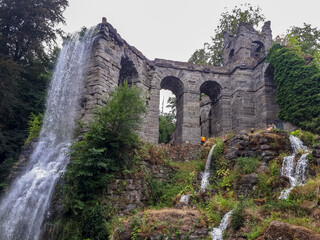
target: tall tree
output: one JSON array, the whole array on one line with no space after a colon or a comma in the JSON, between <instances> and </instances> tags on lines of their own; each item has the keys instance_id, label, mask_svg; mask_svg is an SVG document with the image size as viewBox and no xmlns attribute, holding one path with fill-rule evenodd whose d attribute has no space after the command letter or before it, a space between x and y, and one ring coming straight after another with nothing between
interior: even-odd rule
<instances>
[{"instance_id":1,"label":"tall tree","mask_svg":"<svg viewBox=\"0 0 320 240\"><path fill-rule=\"evenodd\" d=\"M256 27L265 20L264 16L261 12L261 8L258 6L254 6L247 4L240 4L240 6L235 6L233 10L229 11L226 9L222 13L220 17L219 24L215 30L215 35L211 39L211 43L205 43L203 48L195 51L188 61L196 64L223 66L223 35L225 31L231 32L232 34L236 34L238 26L241 22L245 22L250 24Z\"/></svg>"},{"instance_id":2,"label":"tall tree","mask_svg":"<svg viewBox=\"0 0 320 240\"><path fill-rule=\"evenodd\" d=\"M281 37L277 36L276 41L282 45L284 45L294 50L303 57L310 63L311 59L319 68L320 64L320 31L315 27L314 29L310 24L304 23L302 27L298 27L294 26L287 30L285 37Z\"/></svg>"},{"instance_id":3,"label":"tall tree","mask_svg":"<svg viewBox=\"0 0 320 240\"><path fill-rule=\"evenodd\" d=\"M61 29L57 29L56 25L60 23L65 23L62 13L68 5L68 0L0 0L0 52L7 55L11 56L13 60L18 61L45 57L45 52L44 43L49 44L56 40L56 34L60 34L62 33Z\"/></svg>"},{"instance_id":4,"label":"tall tree","mask_svg":"<svg viewBox=\"0 0 320 240\"><path fill-rule=\"evenodd\" d=\"M37 114L43 111L47 84L53 67L52 61L56 58L56 52L53 48L57 35L63 32L55 26L60 23L64 23L64 18L62 14L68 4L68 0L0 0L0 190L3 185L2 183L10 170L10 166L17 157L26 135L27 122L29 117L32 112Z\"/></svg>"}]
</instances>

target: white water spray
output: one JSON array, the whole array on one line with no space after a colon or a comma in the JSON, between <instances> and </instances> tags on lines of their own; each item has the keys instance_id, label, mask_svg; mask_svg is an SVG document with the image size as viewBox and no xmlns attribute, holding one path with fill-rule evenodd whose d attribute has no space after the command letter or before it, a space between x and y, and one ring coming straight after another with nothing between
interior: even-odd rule
<instances>
[{"instance_id":1,"label":"white water spray","mask_svg":"<svg viewBox=\"0 0 320 240\"><path fill-rule=\"evenodd\" d=\"M201 181L200 190L202 192L204 192L206 188L207 188L209 184L210 170L211 161L214 149L216 145L213 145L210 150L207 158L204 172L202 173L202 177ZM180 199L179 201L184 203L187 205L188 205L191 194L186 194L188 195L181 195Z\"/></svg>"},{"instance_id":2,"label":"white water spray","mask_svg":"<svg viewBox=\"0 0 320 240\"><path fill-rule=\"evenodd\" d=\"M35 240L39 239L42 222L47 211L54 186L61 173L63 173L69 160L67 156L68 148L72 142L73 130L75 126L75 119L79 118L80 101L84 87L84 81L83 74L92 44L93 36L93 29L86 32L85 36L73 35L70 40L66 43L60 53L56 68L51 83L47 99L45 115L42 128L38 142L31 156L25 171L18 176L2 199L0 205L0 240Z\"/></svg>"},{"instance_id":3,"label":"white water spray","mask_svg":"<svg viewBox=\"0 0 320 240\"><path fill-rule=\"evenodd\" d=\"M200 187L200 191L202 191L202 192L207 188L209 184L210 170L211 161L214 149L216 145L213 145L208 155L205 167L205 171L202 174L202 178Z\"/></svg>"},{"instance_id":4,"label":"white water spray","mask_svg":"<svg viewBox=\"0 0 320 240\"><path fill-rule=\"evenodd\" d=\"M213 228L213 229L209 234L211 235L211 239L214 240L223 240L223 233L226 229L228 226L230 218L232 214L232 211L230 211L226 213L221 221L221 222L218 228Z\"/></svg>"},{"instance_id":5,"label":"white water spray","mask_svg":"<svg viewBox=\"0 0 320 240\"><path fill-rule=\"evenodd\" d=\"M306 146L303 145L302 141L298 138L292 135L289 136L290 140L293 151L292 155L285 157L284 157L281 171L281 175L286 176L289 178L290 184L290 188L286 189L282 191L279 197L279 199L287 199L292 189L296 186L302 184L305 180L307 175L308 165L308 159L307 157L308 153L304 153L297 162L296 167L294 167L295 163L294 162L296 156L299 150L306 151L308 150Z\"/></svg>"}]
</instances>

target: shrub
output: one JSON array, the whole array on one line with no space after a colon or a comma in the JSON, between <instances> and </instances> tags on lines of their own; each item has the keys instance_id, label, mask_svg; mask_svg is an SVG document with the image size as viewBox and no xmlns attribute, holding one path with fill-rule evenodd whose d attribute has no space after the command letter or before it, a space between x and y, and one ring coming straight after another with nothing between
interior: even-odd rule
<instances>
[{"instance_id":1,"label":"shrub","mask_svg":"<svg viewBox=\"0 0 320 240\"><path fill-rule=\"evenodd\" d=\"M108 104L96 110L94 120L86 127L88 131L79 142L73 144L71 148L71 162L68 167L65 175L64 202L64 210L70 221L74 222L79 225L82 232L82 238L103 239L107 238L106 226L108 218L111 214L111 208L108 213L103 206L95 204L101 201L101 197L112 179L115 173L130 167L134 162L134 149L138 143L138 136L136 132L139 129L141 121L141 116L145 111L145 105L144 101L140 96L140 91L134 87L130 88L125 84L115 89L110 98L107 100ZM66 236L66 239L72 239L72 236Z\"/></svg>"},{"instance_id":2,"label":"shrub","mask_svg":"<svg viewBox=\"0 0 320 240\"><path fill-rule=\"evenodd\" d=\"M217 138L215 149L214 147L213 156L215 157L215 161L216 160L220 159L223 154L224 149L224 145L223 140L219 138L218 140Z\"/></svg>"},{"instance_id":3,"label":"shrub","mask_svg":"<svg viewBox=\"0 0 320 240\"><path fill-rule=\"evenodd\" d=\"M244 221L243 210L244 209L243 200L241 200L235 208L232 213L232 215L231 226L234 228L232 229L238 230L244 225Z\"/></svg>"},{"instance_id":4,"label":"shrub","mask_svg":"<svg viewBox=\"0 0 320 240\"><path fill-rule=\"evenodd\" d=\"M248 157L241 157L239 158L238 159L238 165L240 166L241 172L245 174L249 174L255 171L256 168L259 162L259 160L258 158Z\"/></svg>"},{"instance_id":5,"label":"shrub","mask_svg":"<svg viewBox=\"0 0 320 240\"><path fill-rule=\"evenodd\" d=\"M32 113L31 114L29 118L28 125L28 136L25 142L28 143L33 139L38 137L40 133L41 129L42 122L43 118L43 115L41 114L36 115Z\"/></svg>"}]
</instances>

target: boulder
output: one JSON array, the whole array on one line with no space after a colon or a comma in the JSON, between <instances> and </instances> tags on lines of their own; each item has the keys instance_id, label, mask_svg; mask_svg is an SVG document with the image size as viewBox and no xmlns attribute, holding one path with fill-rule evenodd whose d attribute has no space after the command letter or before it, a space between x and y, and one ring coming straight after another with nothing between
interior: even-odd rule
<instances>
[{"instance_id":1,"label":"boulder","mask_svg":"<svg viewBox=\"0 0 320 240\"><path fill-rule=\"evenodd\" d=\"M320 240L320 235L313 231L304 227L293 225L279 221L272 221L266 231L265 236L264 235L265 240Z\"/></svg>"}]
</instances>

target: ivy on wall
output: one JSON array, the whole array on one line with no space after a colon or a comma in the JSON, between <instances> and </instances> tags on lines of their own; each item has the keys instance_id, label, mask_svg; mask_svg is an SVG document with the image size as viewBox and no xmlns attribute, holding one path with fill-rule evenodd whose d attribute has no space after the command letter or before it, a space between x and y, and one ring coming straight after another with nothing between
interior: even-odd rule
<instances>
[{"instance_id":1,"label":"ivy on wall","mask_svg":"<svg viewBox=\"0 0 320 240\"><path fill-rule=\"evenodd\" d=\"M320 133L320 69L314 64L307 65L305 60L295 51L275 43L269 51L267 58L267 60L273 68L274 72L274 79L277 86L277 94L276 101L279 106L279 112L278 117L282 120L293 124L299 127L315 132Z\"/></svg>"}]
</instances>

